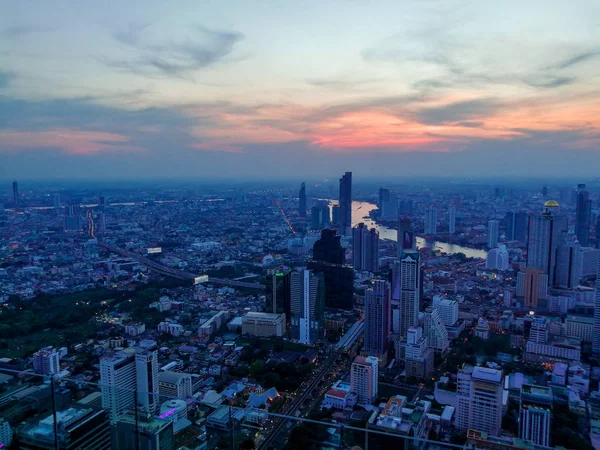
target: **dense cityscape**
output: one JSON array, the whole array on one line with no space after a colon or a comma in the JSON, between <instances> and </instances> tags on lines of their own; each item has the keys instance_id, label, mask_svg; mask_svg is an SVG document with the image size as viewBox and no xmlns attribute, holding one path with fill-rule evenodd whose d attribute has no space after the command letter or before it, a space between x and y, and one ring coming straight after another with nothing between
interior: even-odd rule
<instances>
[{"instance_id":1,"label":"dense cityscape","mask_svg":"<svg viewBox=\"0 0 600 450\"><path fill-rule=\"evenodd\" d=\"M600 184L568 182L543 185L530 181L501 182L418 180L386 183L357 179L348 171L335 181L218 183L180 182L36 182L15 180L0 192L0 212L0 435L3 448L36 449L302 449L473 448L488 449L600 448L600 207Z\"/></svg>"}]
</instances>

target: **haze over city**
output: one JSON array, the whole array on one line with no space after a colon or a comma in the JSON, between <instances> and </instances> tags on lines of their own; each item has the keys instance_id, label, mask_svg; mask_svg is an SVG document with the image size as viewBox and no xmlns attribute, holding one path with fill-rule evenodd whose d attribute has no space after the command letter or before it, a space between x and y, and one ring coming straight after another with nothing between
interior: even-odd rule
<instances>
[{"instance_id":1,"label":"haze over city","mask_svg":"<svg viewBox=\"0 0 600 450\"><path fill-rule=\"evenodd\" d=\"M340 165L364 178L374 173L383 176L597 176L600 114L600 49L598 45L600 5L594 0L570 2L359 1L297 2L178 2L176 6L158 1L117 2L111 5L95 2L5 2L0 23L0 178L51 178L252 177L330 176Z\"/></svg>"}]
</instances>

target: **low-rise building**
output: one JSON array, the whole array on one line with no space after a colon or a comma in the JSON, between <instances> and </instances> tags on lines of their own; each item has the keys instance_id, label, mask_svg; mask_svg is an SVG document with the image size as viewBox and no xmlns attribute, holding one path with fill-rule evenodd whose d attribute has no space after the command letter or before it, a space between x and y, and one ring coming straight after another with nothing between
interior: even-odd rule
<instances>
[{"instance_id":1,"label":"low-rise building","mask_svg":"<svg viewBox=\"0 0 600 450\"><path fill-rule=\"evenodd\" d=\"M248 312L242 319L242 334L246 334L259 337L280 337L284 335L285 331L285 314L280 314L257 312Z\"/></svg>"}]
</instances>

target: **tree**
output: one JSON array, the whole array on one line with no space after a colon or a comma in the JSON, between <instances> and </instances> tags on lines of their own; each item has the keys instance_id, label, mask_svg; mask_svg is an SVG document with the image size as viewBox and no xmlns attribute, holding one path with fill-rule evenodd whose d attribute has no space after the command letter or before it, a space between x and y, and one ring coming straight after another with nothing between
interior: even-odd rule
<instances>
[{"instance_id":1,"label":"tree","mask_svg":"<svg viewBox=\"0 0 600 450\"><path fill-rule=\"evenodd\" d=\"M266 368L264 360L259 359L255 361L249 366L249 372L252 377L256 378L260 376L265 373Z\"/></svg>"}]
</instances>

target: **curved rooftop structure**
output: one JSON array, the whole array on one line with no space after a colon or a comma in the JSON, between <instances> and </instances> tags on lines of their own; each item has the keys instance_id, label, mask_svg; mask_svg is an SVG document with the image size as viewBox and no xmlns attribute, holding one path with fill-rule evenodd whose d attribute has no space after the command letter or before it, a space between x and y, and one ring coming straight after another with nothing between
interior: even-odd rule
<instances>
[{"instance_id":1,"label":"curved rooftop structure","mask_svg":"<svg viewBox=\"0 0 600 450\"><path fill-rule=\"evenodd\" d=\"M559 207L559 204L554 200L549 200L544 203L544 207Z\"/></svg>"}]
</instances>

